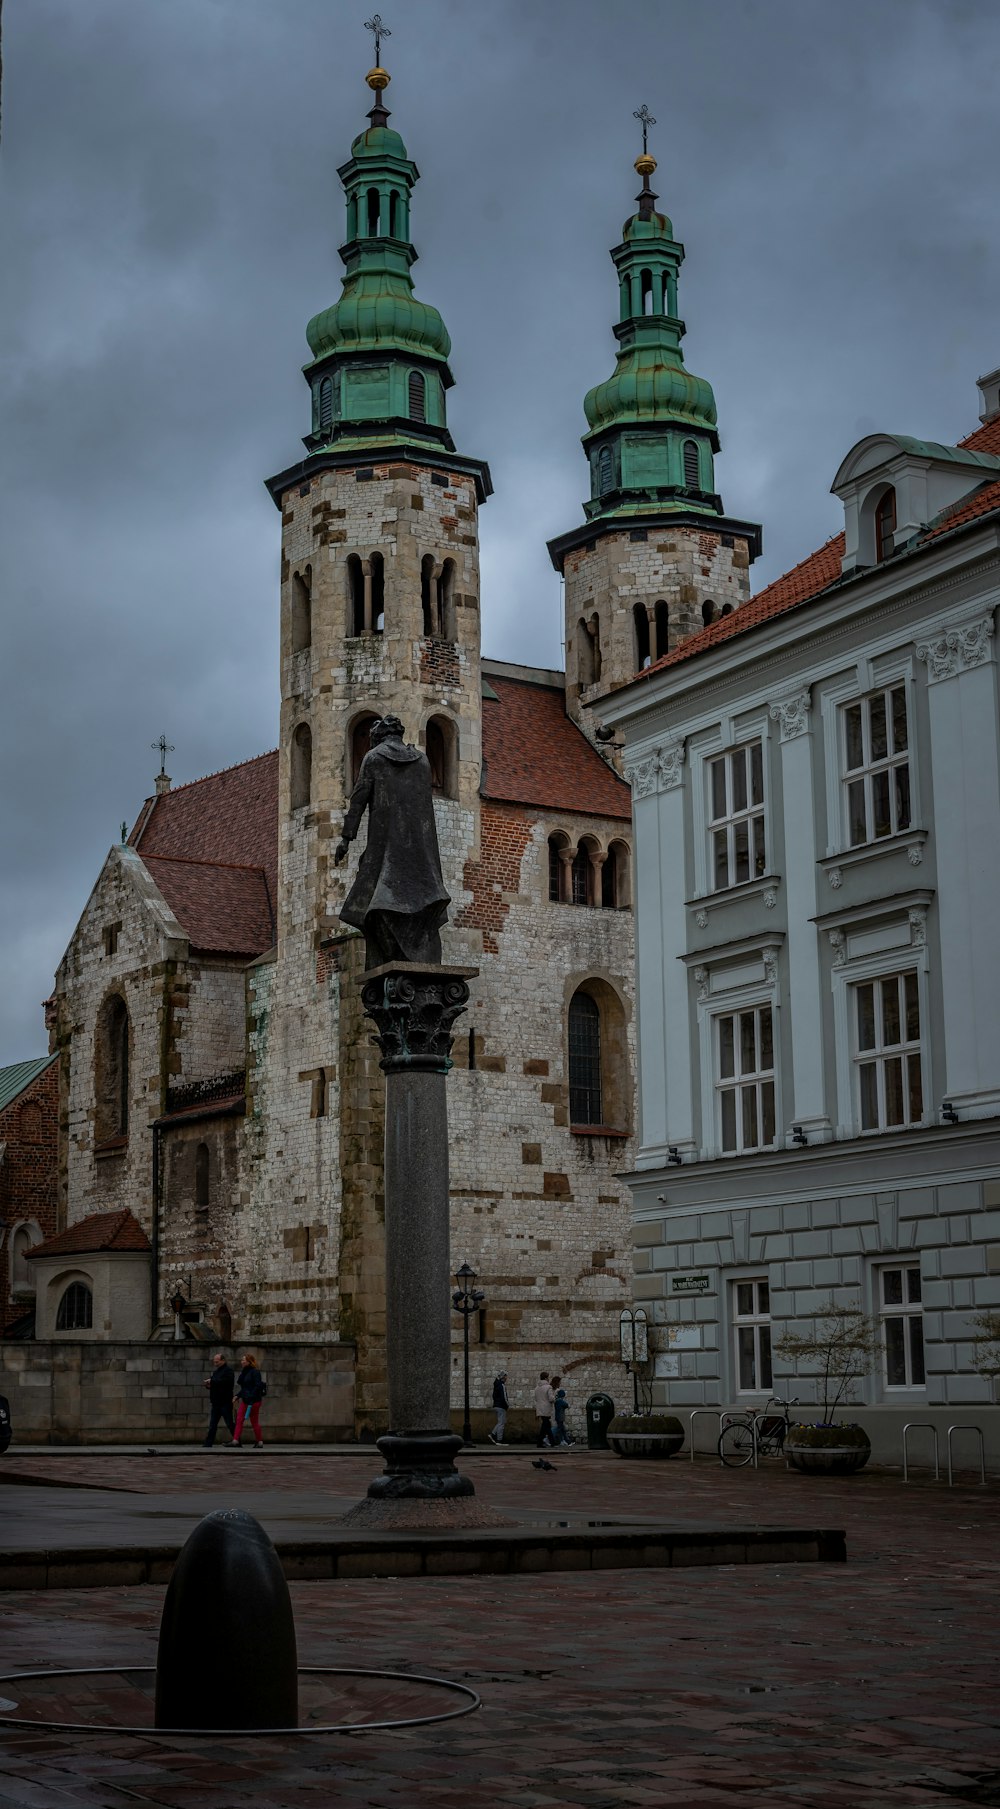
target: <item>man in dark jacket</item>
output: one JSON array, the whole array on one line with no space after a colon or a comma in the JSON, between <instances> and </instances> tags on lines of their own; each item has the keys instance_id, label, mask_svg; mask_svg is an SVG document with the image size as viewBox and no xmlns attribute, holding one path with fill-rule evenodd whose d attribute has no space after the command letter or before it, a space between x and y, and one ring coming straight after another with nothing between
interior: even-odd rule
<instances>
[{"instance_id":1,"label":"man in dark jacket","mask_svg":"<svg viewBox=\"0 0 1000 1809\"><path fill-rule=\"evenodd\" d=\"M441 961L440 926L445 922L450 899L443 885L433 806L431 771L426 755L418 748L405 744L401 719L391 715L378 720L371 730L371 746L363 761L334 854L335 864L341 864L368 811L367 841L354 882L339 913L341 920L365 931L367 968L398 960L439 965Z\"/></svg>"},{"instance_id":2,"label":"man in dark jacket","mask_svg":"<svg viewBox=\"0 0 1000 1809\"><path fill-rule=\"evenodd\" d=\"M220 1419L224 1422L232 1437L235 1429L233 1413L234 1372L223 1353L219 1352L213 1357L213 1371L204 1384L209 1391L210 1407L210 1421L203 1448L211 1448L214 1444Z\"/></svg>"},{"instance_id":3,"label":"man in dark jacket","mask_svg":"<svg viewBox=\"0 0 1000 1809\"><path fill-rule=\"evenodd\" d=\"M499 1372L494 1381L492 1395L492 1404L497 1416L495 1428L487 1435L492 1443L499 1444L503 1442L507 1411L509 1407L509 1400L506 1385L507 1372Z\"/></svg>"}]
</instances>

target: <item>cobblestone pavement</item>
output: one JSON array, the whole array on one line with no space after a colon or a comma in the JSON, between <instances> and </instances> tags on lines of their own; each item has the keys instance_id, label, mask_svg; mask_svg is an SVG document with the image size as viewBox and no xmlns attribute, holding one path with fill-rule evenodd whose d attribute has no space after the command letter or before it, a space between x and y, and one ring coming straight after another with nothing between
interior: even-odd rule
<instances>
[{"instance_id":1,"label":"cobblestone pavement","mask_svg":"<svg viewBox=\"0 0 1000 1809\"><path fill-rule=\"evenodd\" d=\"M852 1479L805 1479L780 1470L725 1472L710 1463L629 1463L577 1452L540 1474L523 1454L466 1459L481 1496L501 1508L731 1522L844 1525L848 1535L848 1565L604 1572L533 1578L315 1583L293 1587L301 1662L434 1671L472 1684L484 1698L481 1712L453 1724L377 1735L249 1742L0 1732L0 1809L88 1809L145 1804L181 1809L319 1809L339 1804L390 1809L614 1809L630 1805L870 1806L1000 1804L1000 1733L996 1724L1000 1490L916 1484L869 1472ZM162 1590L25 1591L0 1596L3 1670L58 1664L153 1664ZM208 1466L238 1502L229 1472L254 1469L252 1488L360 1493L377 1460L367 1457L218 1455L48 1459L68 1479L160 1493L208 1489ZM0 1488L0 1514L18 1490Z\"/></svg>"}]
</instances>

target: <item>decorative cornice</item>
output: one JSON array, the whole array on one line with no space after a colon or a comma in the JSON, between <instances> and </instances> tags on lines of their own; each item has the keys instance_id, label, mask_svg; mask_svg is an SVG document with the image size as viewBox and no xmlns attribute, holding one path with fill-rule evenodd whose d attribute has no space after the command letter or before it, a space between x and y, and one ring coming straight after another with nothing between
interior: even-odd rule
<instances>
[{"instance_id":1,"label":"decorative cornice","mask_svg":"<svg viewBox=\"0 0 1000 1809\"><path fill-rule=\"evenodd\" d=\"M686 753L684 738L671 738L641 757L624 763L624 774L632 789L634 799L639 800L660 791L676 788L681 784Z\"/></svg>"},{"instance_id":2,"label":"decorative cornice","mask_svg":"<svg viewBox=\"0 0 1000 1809\"><path fill-rule=\"evenodd\" d=\"M987 663L992 657L990 642L995 633L994 614L990 613L972 622L944 628L934 639L918 643L916 650L917 658L927 663L928 683L935 683L958 675L967 670Z\"/></svg>"},{"instance_id":3,"label":"decorative cornice","mask_svg":"<svg viewBox=\"0 0 1000 1809\"><path fill-rule=\"evenodd\" d=\"M790 696L776 699L769 704L769 715L771 719L780 723L780 738L783 743L800 735L808 729L811 704L810 690L806 688Z\"/></svg>"}]
</instances>

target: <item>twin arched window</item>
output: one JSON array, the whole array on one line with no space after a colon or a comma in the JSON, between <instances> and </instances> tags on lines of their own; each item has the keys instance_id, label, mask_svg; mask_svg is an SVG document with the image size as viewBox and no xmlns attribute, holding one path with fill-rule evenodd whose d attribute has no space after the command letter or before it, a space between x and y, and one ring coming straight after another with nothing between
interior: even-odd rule
<instances>
[{"instance_id":1,"label":"twin arched window","mask_svg":"<svg viewBox=\"0 0 1000 1809\"><path fill-rule=\"evenodd\" d=\"M599 682L601 677L602 663L599 614L595 611L589 620L581 619L578 626L578 680L581 690Z\"/></svg>"},{"instance_id":2,"label":"twin arched window","mask_svg":"<svg viewBox=\"0 0 1000 1809\"><path fill-rule=\"evenodd\" d=\"M436 794L454 798L458 796L458 739L456 725L450 719L443 717L433 717L427 721L425 732L425 751L431 769L432 789Z\"/></svg>"},{"instance_id":3,"label":"twin arched window","mask_svg":"<svg viewBox=\"0 0 1000 1809\"><path fill-rule=\"evenodd\" d=\"M359 636L370 632L381 633L384 627L384 556L376 550L364 561L356 554L349 554L346 561L346 576L348 600L348 632L350 636Z\"/></svg>"},{"instance_id":4,"label":"twin arched window","mask_svg":"<svg viewBox=\"0 0 1000 1809\"><path fill-rule=\"evenodd\" d=\"M455 561L448 557L436 571L434 556L426 553L421 562L421 595L423 634L428 638L455 640L457 635L455 589Z\"/></svg>"},{"instance_id":5,"label":"twin arched window","mask_svg":"<svg viewBox=\"0 0 1000 1809\"><path fill-rule=\"evenodd\" d=\"M57 1311L56 1324L56 1331L72 1331L93 1329L93 1297L91 1288L82 1281L73 1281L66 1289L61 1297Z\"/></svg>"},{"instance_id":6,"label":"twin arched window","mask_svg":"<svg viewBox=\"0 0 1000 1809\"><path fill-rule=\"evenodd\" d=\"M633 614L635 649L635 665L637 670L643 670L651 664L651 647L649 618L646 606L637 602L633 607Z\"/></svg>"},{"instance_id":7,"label":"twin arched window","mask_svg":"<svg viewBox=\"0 0 1000 1809\"><path fill-rule=\"evenodd\" d=\"M604 852L593 838L583 837L570 858L571 844L567 835L560 830L548 838L548 895L550 902L617 909L626 908L630 903L630 854L627 842L614 840Z\"/></svg>"}]
</instances>

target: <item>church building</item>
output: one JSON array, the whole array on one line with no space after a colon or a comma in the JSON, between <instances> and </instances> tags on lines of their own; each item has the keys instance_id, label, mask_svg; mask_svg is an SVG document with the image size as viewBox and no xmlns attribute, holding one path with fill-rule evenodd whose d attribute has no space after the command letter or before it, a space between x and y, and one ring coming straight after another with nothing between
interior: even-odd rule
<instances>
[{"instance_id":1,"label":"church building","mask_svg":"<svg viewBox=\"0 0 1000 1809\"><path fill-rule=\"evenodd\" d=\"M383 1075L359 998L365 944L337 915L357 870L358 845L339 869L332 857L374 719L394 712L429 759L449 911L444 961L478 969L450 1073L452 1260L474 1267L486 1301L473 1326L473 1405L486 1406L494 1373L506 1369L513 1404L527 1405L539 1368L560 1369L578 1413L593 1388L622 1393L618 1317L632 1297L631 1209L623 1175L635 1166L631 795L596 703L693 632L746 603L760 529L724 516L712 466L719 444L711 386L684 369L676 285L683 252L650 187L653 157L636 160L643 190L613 254L619 300L616 372L586 396L589 491L584 523L549 543L565 585L566 674L482 656L477 515L492 493L488 464L456 448L447 423L451 343L440 313L414 295L411 209L418 172L385 107L388 73L372 69L369 120L339 172L346 199L342 295L308 322L306 453L267 481L282 532L279 748L176 789L163 771L125 842L109 853L60 967L51 1014L60 1077L59 1226L128 1211L148 1242L149 1336L195 1335L262 1345L350 1344L358 1434L384 1429ZM96 1321L73 1337L122 1337L115 1325Z\"/></svg>"}]
</instances>

